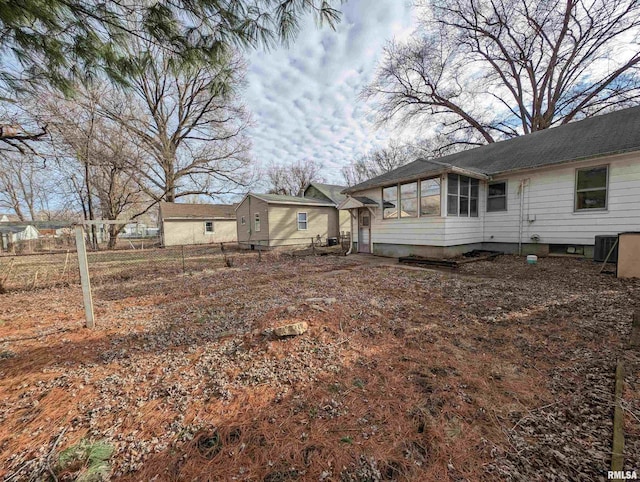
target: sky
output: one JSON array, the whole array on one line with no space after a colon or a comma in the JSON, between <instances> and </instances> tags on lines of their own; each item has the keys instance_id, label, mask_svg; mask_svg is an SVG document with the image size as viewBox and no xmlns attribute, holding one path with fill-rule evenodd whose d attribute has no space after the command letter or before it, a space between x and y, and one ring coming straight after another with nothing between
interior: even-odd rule
<instances>
[{"instance_id":1,"label":"sky","mask_svg":"<svg viewBox=\"0 0 640 482\"><path fill-rule=\"evenodd\" d=\"M327 26L319 28L311 16L303 22L299 36L289 48L281 47L268 52L256 51L250 55L247 77L248 86L242 98L252 114L253 124L248 133L253 143L253 157L263 167L273 163L286 165L302 159L313 159L322 164L322 175L328 183L344 184L340 169L358 155L374 147L387 145L390 134L386 129L376 130L375 117L370 106L358 98L359 93L372 79L386 43L393 38L406 39L416 24L411 0L350 0L341 6L343 16L335 31Z\"/></svg>"}]
</instances>

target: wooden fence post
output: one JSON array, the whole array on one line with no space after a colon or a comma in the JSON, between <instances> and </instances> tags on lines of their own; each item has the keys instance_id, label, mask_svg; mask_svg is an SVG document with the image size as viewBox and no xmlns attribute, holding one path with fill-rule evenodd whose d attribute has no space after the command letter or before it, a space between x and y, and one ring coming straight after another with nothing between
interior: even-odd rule
<instances>
[{"instance_id":1,"label":"wooden fence post","mask_svg":"<svg viewBox=\"0 0 640 482\"><path fill-rule=\"evenodd\" d=\"M613 435L611 471L622 471L624 466L624 444L623 415L621 405L622 392L624 380L624 369L622 361L620 359L617 364L615 380L615 386L614 401L615 405L614 412ZM615 478L614 480L623 480Z\"/></svg>"},{"instance_id":2,"label":"wooden fence post","mask_svg":"<svg viewBox=\"0 0 640 482\"><path fill-rule=\"evenodd\" d=\"M75 230L76 238L76 245L77 249L83 297L86 319L86 324L87 328L94 328L95 325L91 290L85 241L83 226L77 225Z\"/></svg>"}]
</instances>

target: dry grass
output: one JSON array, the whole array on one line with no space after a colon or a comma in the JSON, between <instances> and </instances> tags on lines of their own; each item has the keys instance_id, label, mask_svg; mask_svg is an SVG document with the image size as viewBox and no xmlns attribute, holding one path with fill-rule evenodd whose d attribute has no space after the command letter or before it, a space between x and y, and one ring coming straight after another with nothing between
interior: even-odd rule
<instances>
[{"instance_id":1,"label":"dry grass","mask_svg":"<svg viewBox=\"0 0 640 482\"><path fill-rule=\"evenodd\" d=\"M597 267L586 262L546 259L534 268L513 257L467 266L458 274L363 263L352 257L292 257L276 254L235 253L233 268L226 268L218 258L205 270L188 276L156 271L151 282L152 265L140 275L100 283L94 294L98 327L94 332L83 329L81 296L77 285L1 295L0 339L0 357L0 476L28 477L46 457L59 433L66 429L59 450L85 439L106 441L116 448L111 461L114 478L125 480L320 480L442 480L551 479L552 469L568 478L595 477L607 466L598 454L607 448L608 399L604 395L601 403L586 396L587 390L608 392L608 361L621 355L640 284L597 275ZM311 328L304 335L279 341L270 334L273 326L305 320ZM637 415L637 362L629 354L631 374L625 391L629 412ZM637 421L628 416L629 449L640 448ZM559 450L570 460L566 465L545 451ZM583 428L574 436L561 433L566 425ZM551 423L569 412L577 412L572 420ZM586 405L589 418L580 419L579 410ZM628 463L638 465L639 449Z\"/></svg>"}]
</instances>

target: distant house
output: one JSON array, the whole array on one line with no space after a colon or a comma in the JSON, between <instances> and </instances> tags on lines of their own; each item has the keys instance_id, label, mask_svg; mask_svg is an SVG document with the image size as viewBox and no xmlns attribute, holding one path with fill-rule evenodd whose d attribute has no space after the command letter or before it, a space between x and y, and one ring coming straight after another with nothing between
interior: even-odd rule
<instances>
[{"instance_id":1,"label":"distant house","mask_svg":"<svg viewBox=\"0 0 640 482\"><path fill-rule=\"evenodd\" d=\"M206 244L226 242L233 242L237 240L236 228L235 205L194 204L161 202L159 208L159 225L163 246Z\"/></svg>"},{"instance_id":2,"label":"distant house","mask_svg":"<svg viewBox=\"0 0 640 482\"><path fill-rule=\"evenodd\" d=\"M5 250L9 249L11 245L21 241L36 240L39 236L39 232L33 225L24 223L2 222L0 225L0 245L4 251Z\"/></svg>"},{"instance_id":3,"label":"distant house","mask_svg":"<svg viewBox=\"0 0 640 482\"><path fill-rule=\"evenodd\" d=\"M353 213L354 247L360 252L391 256L450 256L476 249L486 249L525 254L572 253L592 255L597 237L640 229L640 106L594 117L435 159L421 159L344 190L348 197L339 207Z\"/></svg>"},{"instance_id":4,"label":"distant house","mask_svg":"<svg viewBox=\"0 0 640 482\"><path fill-rule=\"evenodd\" d=\"M279 246L311 244L311 240L319 239L326 243L328 238L338 238L340 234L340 217L335 202L325 195L321 198L270 194L261 194L247 193L236 209L237 235L239 246L252 249L256 246L275 247ZM312 193L318 186L306 188L305 193Z\"/></svg>"},{"instance_id":5,"label":"distant house","mask_svg":"<svg viewBox=\"0 0 640 482\"><path fill-rule=\"evenodd\" d=\"M66 221L61 221L52 220L48 221L35 221L31 223L38 230L40 237L57 237L72 236L74 231L74 226L72 222Z\"/></svg>"},{"instance_id":6,"label":"distant house","mask_svg":"<svg viewBox=\"0 0 640 482\"><path fill-rule=\"evenodd\" d=\"M21 223L20 219L16 215L12 214L0 213L0 223L5 223L10 222L17 223Z\"/></svg>"}]
</instances>

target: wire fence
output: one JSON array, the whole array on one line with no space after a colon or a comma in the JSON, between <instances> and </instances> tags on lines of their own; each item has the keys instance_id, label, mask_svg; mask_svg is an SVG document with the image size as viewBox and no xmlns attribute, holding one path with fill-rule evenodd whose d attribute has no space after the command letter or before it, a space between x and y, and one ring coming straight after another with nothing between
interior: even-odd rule
<instances>
[{"instance_id":1,"label":"wire fence","mask_svg":"<svg viewBox=\"0 0 640 482\"><path fill-rule=\"evenodd\" d=\"M347 251L350 241L349 236L341 236L336 243L328 239L310 238L304 242L274 247L261 246L254 250L236 243L219 243L161 247L159 238L122 239L113 249L108 249L105 243L98 244L96 249L86 244L89 275L92 286L97 287L113 283L140 280L152 280L159 277L173 277L242 264L254 260L260 262L266 251L295 256L322 255L330 252L335 254ZM80 270L75 238L66 237L62 240L34 240L27 242L15 243L15 250L0 256L0 291L45 289L80 284Z\"/></svg>"}]
</instances>

